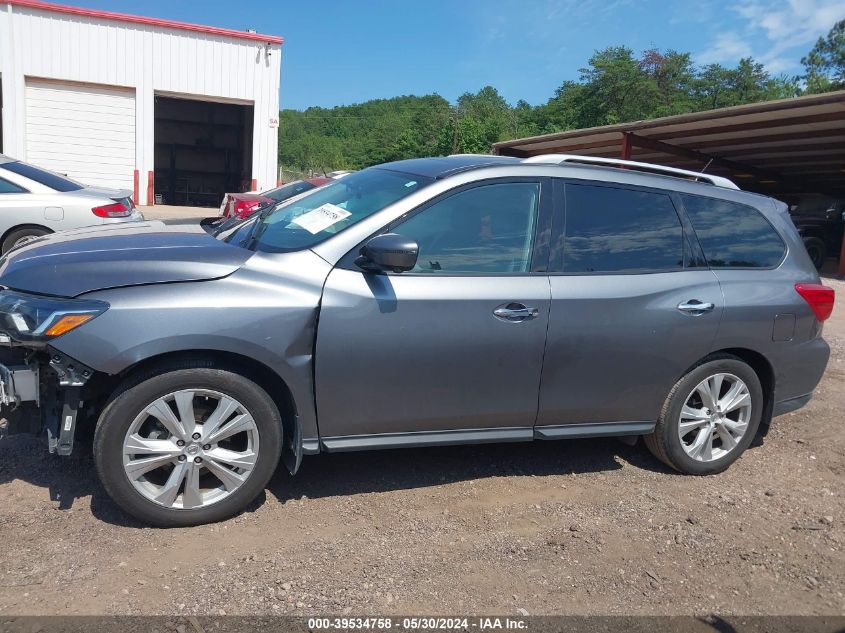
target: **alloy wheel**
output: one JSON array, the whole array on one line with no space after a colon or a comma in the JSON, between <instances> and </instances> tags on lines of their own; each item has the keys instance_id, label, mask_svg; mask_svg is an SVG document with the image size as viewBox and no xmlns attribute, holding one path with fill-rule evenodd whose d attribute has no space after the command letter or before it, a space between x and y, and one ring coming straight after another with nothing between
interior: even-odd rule
<instances>
[{"instance_id":1,"label":"alloy wheel","mask_svg":"<svg viewBox=\"0 0 845 633\"><path fill-rule=\"evenodd\" d=\"M149 500L168 508L187 509L206 507L223 499L242 486L254 469L258 458L259 442L258 428L251 414L240 402L220 392L203 389L185 389L163 396L148 405L132 422L123 440L123 463L125 474L136 490Z\"/></svg>"},{"instance_id":2,"label":"alloy wheel","mask_svg":"<svg viewBox=\"0 0 845 633\"><path fill-rule=\"evenodd\" d=\"M752 399L748 386L738 376L728 373L717 373L700 382L687 397L681 412L678 427L678 432L682 447L689 456L698 461L709 462L720 459L735 449L747 433L752 412Z\"/></svg>"}]
</instances>

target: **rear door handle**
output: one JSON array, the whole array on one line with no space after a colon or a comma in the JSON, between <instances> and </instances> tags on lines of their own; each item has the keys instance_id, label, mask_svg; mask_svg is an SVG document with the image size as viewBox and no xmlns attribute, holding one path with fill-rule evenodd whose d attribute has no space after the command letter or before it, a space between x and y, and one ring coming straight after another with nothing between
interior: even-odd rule
<instances>
[{"instance_id":1,"label":"rear door handle","mask_svg":"<svg viewBox=\"0 0 845 633\"><path fill-rule=\"evenodd\" d=\"M497 307L493 312L494 316L502 320L510 322L520 322L536 318L539 314L539 309L534 307L529 307L519 303L511 303Z\"/></svg>"},{"instance_id":2,"label":"rear door handle","mask_svg":"<svg viewBox=\"0 0 845 633\"><path fill-rule=\"evenodd\" d=\"M680 303L677 307L678 310L684 313L694 315L700 315L711 311L715 308L715 304L708 302L704 302L695 299Z\"/></svg>"}]
</instances>

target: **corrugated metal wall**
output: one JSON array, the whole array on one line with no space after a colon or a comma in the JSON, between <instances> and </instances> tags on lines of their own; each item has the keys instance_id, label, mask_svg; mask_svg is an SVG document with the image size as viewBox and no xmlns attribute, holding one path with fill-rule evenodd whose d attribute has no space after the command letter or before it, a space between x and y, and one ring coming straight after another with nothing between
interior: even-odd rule
<instances>
[{"instance_id":1,"label":"corrugated metal wall","mask_svg":"<svg viewBox=\"0 0 845 633\"><path fill-rule=\"evenodd\" d=\"M58 13L12 5L0 5L0 69L3 91L4 153L26 160L25 91L26 78L44 78L134 88L136 92L136 166L145 184L147 172L153 170L154 153L153 138L154 94L161 93L254 104L252 169L259 188L275 187L277 163L277 129L270 120L277 120L281 54L279 45L209 34ZM141 203L146 202L146 187L141 185Z\"/></svg>"}]
</instances>

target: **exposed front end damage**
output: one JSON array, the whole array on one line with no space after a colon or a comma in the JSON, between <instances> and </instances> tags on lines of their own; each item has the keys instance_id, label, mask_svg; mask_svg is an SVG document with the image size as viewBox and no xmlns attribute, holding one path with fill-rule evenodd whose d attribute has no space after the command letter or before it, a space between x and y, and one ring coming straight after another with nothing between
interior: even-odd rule
<instances>
[{"instance_id":1,"label":"exposed front end damage","mask_svg":"<svg viewBox=\"0 0 845 633\"><path fill-rule=\"evenodd\" d=\"M78 418L87 394L86 385L94 373L91 369L46 346L41 349L7 348L0 351L0 416L6 421L2 431L7 435L25 433L39 435L45 432L49 451L64 456L72 453Z\"/></svg>"}]
</instances>

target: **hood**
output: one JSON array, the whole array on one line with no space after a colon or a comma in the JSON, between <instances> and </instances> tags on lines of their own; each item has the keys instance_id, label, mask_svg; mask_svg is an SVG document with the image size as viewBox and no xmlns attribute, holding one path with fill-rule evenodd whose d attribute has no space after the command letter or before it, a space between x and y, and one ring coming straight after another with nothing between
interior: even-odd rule
<instances>
[{"instance_id":1,"label":"hood","mask_svg":"<svg viewBox=\"0 0 845 633\"><path fill-rule=\"evenodd\" d=\"M215 239L199 229L191 231L181 227L169 227L160 222L147 222L90 227L47 236L33 240L7 253L0 261L0 285L21 291L49 295L71 297L98 290L119 287L174 282L210 280L227 276L239 268L254 253Z\"/></svg>"}]
</instances>

